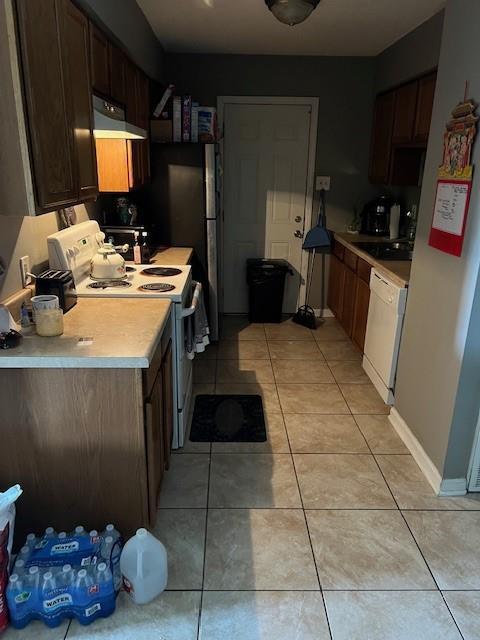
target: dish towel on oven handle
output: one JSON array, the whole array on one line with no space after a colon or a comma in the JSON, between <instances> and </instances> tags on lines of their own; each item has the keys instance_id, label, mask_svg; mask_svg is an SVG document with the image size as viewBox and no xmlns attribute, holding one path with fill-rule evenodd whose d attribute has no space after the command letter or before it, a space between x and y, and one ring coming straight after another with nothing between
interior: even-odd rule
<instances>
[{"instance_id":1,"label":"dish towel on oven handle","mask_svg":"<svg viewBox=\"0 0 480 640\"><path fill-rule=\"evenodd\" d=\"M210 342L209 337L209 328L203 294L201 290L197 302L195 312L187 317L186 347L187 357L193 361L196 353L204 352ZM198 282L192 281L192 297Z\"/></svg>"}]
</instances>

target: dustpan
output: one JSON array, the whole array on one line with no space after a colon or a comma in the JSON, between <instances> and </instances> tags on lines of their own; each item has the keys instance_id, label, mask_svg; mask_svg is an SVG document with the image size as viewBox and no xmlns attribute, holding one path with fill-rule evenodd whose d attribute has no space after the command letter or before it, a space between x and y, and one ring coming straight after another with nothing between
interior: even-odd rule
<instances>
[{"instance_id":1,"label":"dustpan","mask_svg":"<svg viewBox=\"0 0 480 640\"><path fill-rule=\"evenodd\" d=\"M317 251L322 254L322 276L321 299L322 314L324 306L325 280L325 254L330 253L332 236L326 227L325 196L325 190L320 190L320 198L319 211L317 223L313 228L308 231L303 243L302 248L306 250L313 250L313 255L310 257L307 276L306 301L308 304L310 293L314 264ZM306 303L298 309L292 320L296 323L311 329L316 329L316 320L313 308Z\"/></svg>"}]
</instances>

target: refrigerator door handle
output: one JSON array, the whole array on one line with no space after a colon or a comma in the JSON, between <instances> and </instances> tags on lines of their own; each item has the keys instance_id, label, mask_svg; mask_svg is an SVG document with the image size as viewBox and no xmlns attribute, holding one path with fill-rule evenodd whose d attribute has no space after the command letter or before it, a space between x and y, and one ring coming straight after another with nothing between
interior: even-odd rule
<instances>
[{"instance_id":1,"label":"refrigerator door handle","mask_svg":"<svg viewBox=\"0 0 480 640\"><path fill-rule=\"evenodd\" d=\"M209 290L209 312L210 334L213 341L218 340L219 327L218 326L218 266L217 243L217 224L216 220L209 219L207 222L207 263Z\"/></svg>"}]
</instances>

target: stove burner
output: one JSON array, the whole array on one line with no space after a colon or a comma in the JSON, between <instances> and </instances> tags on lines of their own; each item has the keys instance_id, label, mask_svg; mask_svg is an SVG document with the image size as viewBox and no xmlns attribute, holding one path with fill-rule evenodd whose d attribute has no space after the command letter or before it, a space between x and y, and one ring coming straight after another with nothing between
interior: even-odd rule
<instances>
[{"instance_id":1,"label":"stove burner","mask_svg":"<svg viewBox=\"0 0 480 640\"><path fill-rule=\"evenodd\" d=\"M168 292L174 290L175 286L170 284L164 283L149 283L141 286L139 288L140 291L147 291Z\"/></svg>"},{"instance_id":2,"label":"stove burner","mask_svg":"<svg viewBox=\"0 0 480 640\"><path fill-rule=\"evenodd\" d=\"M151 267L143 270L141 272L142 275L150 276L163 277L170 277L178 275L183 272L179 269L175 268L161 267Z\"/></svg>"},{"instance_id":3,"label":"stove burner","mask_svg":"<svg viewBox=\"0 0 480 640\"><path fill-rule=\"evenodd\" d=\"M131 283L124 280L118 280L113 279L109 280L99 280L91 283L87 285L87 288L94 289L119 288L126 288L131 287Z\"/></svg>"}]
</instances>

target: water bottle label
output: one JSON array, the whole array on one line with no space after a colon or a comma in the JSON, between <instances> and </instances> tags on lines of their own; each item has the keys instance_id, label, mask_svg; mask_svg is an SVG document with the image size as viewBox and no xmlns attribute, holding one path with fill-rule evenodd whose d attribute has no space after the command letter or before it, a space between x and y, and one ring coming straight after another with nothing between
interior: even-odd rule
<instances>
[{"instance_id":1,"label":"water bottle label","mask_svg":"<svg viewBox=\"0 0 480 640\"><path fill-rule=\"evenodd\" d=\"M95 604L85 610L85 616L88 617L92 616L96 612L101 610L101 604L99 603L95 603Z\"/></svg>"},{"instance_id":2,"label":"water bottle label","mask_svg":"<svg viewBox=\"0 0 480 640\"><path fill-rule=\"evenodd\" d=\"M124 588L127 593L133 593L134 589L133 586L127 578L123 577L123 582Z\"/></svg>"},{"instance_id":3,"label":"water bottle label","mask_svg":"<svg viewBox=\"0 0 480 640\"><path fill-rule=\"evenodd\" d=\"M22 604L28 601L31 595L31 592L25 591L23 591L23 592L17 595L14 599L15 603L20 604Z\"/></svg>"},{"instance_id":4,"label":"water bottle label","mask_svg":"<svg viewBox=\"0 0 480 640\"><path fill-rule=\"evenodd\" d=\"M73 602L72 596L68 593L64 593L48 600L43 601L43 607L45 611L54 611L62 607L71 605Z\"/></svg>"},{"instance_id":5,"label":"water bottle label","mask_svg":"<svg viewBox=\"0 0 480 640\"><path fill-rule=\"evenodd\" d=\"M78 541L72 541L67 543L61 543L53 545L51 549L51 555L63 554L74 553L79 550L79 545Z\"/></svg>"},{"instance_id":6,"label":"water bottle label","mask_svg":"<svg viewBox=\"0 0 480 640\"><path fill-rule=\"evenodd\" d=\"M90 595L99 593L99 585L97 584L93 584L95 585L91 585L88 589L88 592Z\"/></svg>"}]
</instances>

